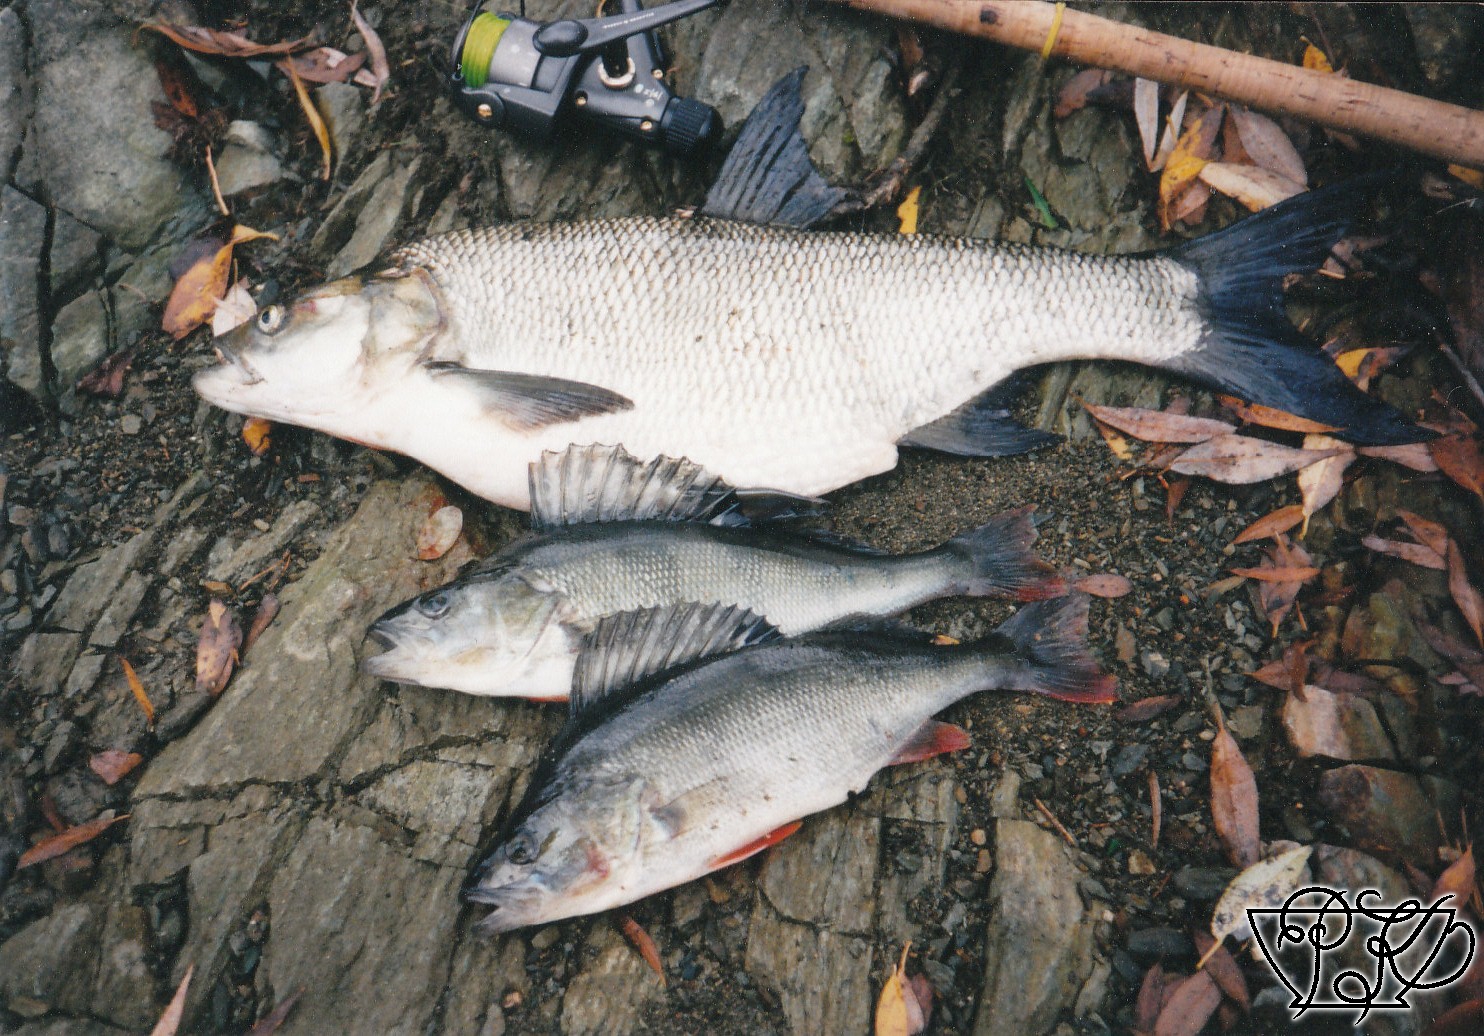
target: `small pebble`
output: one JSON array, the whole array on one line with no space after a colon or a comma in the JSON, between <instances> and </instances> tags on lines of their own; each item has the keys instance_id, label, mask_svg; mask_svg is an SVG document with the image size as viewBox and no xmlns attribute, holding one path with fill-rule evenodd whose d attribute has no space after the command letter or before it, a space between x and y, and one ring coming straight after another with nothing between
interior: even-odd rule
<instances>
[{"instance_id":1,"label":"small pebble","mask_svg":"<svg viewBox=\"0 0 1484 1036\"><path fill-rule=\"evenodd\" d=\"M142 430L142 420L140 416L135 414L126 414L121 419L120 426L123 433L127 435L136 435Z\"/></svg>"},{"instance_id":2,"label":"small pebble","mask_svg":"<svg viewBox=\"0 0 1484 1036\"><path fill-rule=\"evenodd\" d=\"M977 855L976 866L976 873L981 874L987 874L992 868L992 857L990 851L986 849L980 849Z\"/></svg>"},{"instance_id":3,"label":"small pebble","mask_svg":"<svg viewBox=\"0 0 1484 1036\"><path fill-rule=\"evenodd\" d=\"M1128 860L1128 871L1131 875L1146 876L1155 874L1157 870L1154 863L1146 853L1139 849L1135 849L1130 852Z\"/></svg>"},{"instance_id":4,"label":"small pebble","mask_svg":"<svg viewBox=\"0 0 1484 1036\"><path fill-rule=\"evenodd\" d=\"M977 846L984 846L987 841L987 837L986 832L982 829L974 829L970 835L970 841Z\"/></svg>"}]
</instances>

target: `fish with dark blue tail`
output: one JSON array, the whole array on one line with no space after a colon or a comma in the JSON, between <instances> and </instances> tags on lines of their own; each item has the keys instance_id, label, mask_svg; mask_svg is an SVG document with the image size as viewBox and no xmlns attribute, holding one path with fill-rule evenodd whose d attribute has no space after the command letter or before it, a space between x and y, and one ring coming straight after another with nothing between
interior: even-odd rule
<instances>
[{"instance_id":1,"label":"fish with dark blue tail","mask_svg":"<svg viewBox=\"0 0 1484 1036\"><path fill-rule=\"evenodd\" d=\"M1020 452L1052 440L1011 421L995 388L1020 369L1050 361L1111 358L1163 368L1245 399L1323 422L1357 444L1396 444L1428 437L1399 413L1361 392L1288 322L1281 305L1284 276L1317 268L1346 227L1364 192L1343 184L1296 196L1214 235L1150 256L1100 256L972 239L801 230L829 213L842 197L813 170L798 132L800 70L779 83L750 117L707 204L696 218L623 218L571 223L511 224L451 233L394 251L381 271L335 280L286 305L269 306L220 344L221 364L196 374L196 391L223 408L298 424L413 456L490 500L525 510L528 464L571 443L622 443L638 457L685 456L734 484L815 495L892 468L903 445L980 457Z\"/></svg>"}]
</instances>

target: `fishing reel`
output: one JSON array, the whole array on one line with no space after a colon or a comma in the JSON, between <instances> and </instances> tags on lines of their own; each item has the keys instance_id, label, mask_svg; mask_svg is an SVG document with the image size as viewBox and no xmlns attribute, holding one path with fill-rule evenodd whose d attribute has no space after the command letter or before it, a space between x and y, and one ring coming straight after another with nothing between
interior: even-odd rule
<instances>
[{"instance_id":1,"label":"fishing reel","mask_svg":"<svg viewBox=\"0 0 1484 1036\"><path fill-rule=\"evenodd\" d=\"M567 110L633 138L682 155L703 152L721 132L721 116L709 105L676 95L664 82L665 64L654 29L716 5L721 0L680 0L646 11L637 0L618 0L619 13L607 16L539 22L511 14L476 13L462 28L452 49L452 84L458 104L477 122L490 127L500 127L545 139L560 116Z\"/></svg>"}]
</instances>

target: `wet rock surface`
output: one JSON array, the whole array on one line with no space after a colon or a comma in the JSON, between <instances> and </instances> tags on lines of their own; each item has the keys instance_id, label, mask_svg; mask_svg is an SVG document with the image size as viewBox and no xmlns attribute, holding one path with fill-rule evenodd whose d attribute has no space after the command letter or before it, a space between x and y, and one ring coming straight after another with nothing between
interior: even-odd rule
<instances>
[{"instance_id":1,"label":"wet rock surface","mask_svg":"<svg viewBox=\"0 0 1484 1036\"><path fill-rule=\"evenodd\" d=\"M1460 807L1478 816L1479 706L1435 679L1451 671L1417 626L1424 620L1463 636L1441 580L1359 561L1358 540L1399 506L1426 511L1479 549L1472 503L1434 477L1403 483L1392 469L1361 463L1339 502L1314 517L1306 543L1355 597L1327 596L1306 614L1320 638L1367 662L1359 689L1286 696L1248 678L1299 632L1273 637L1252 595L1223 581L1257 553L1230 541L1257 516L1296 498L1290 483L1231 488L1195 483L1171 521L1156 478L1122 477L1076 400L1158 406L1172 397L1168 379L1112 363L1051 367L1021 407L1027 419L1073 438L1045 453L993 462L907 454L897 470L835 495L836 528L891 550L927 548L1011 505L1039 507L1042 551L1070 572L1118 571L1134 584L1128 597L1094 604L1092 641L1129 702L1166 694L1175 702L1150 720L1120 722L1111 711L985 694L947 712L974 740L963 753L881 773L866 792L755 859L628 909L658 944L664 985L604 915L484 940L456 895L562 719L561 709L389 686L358 675L369 620L511 538L521 525L410 464L280 425L264 457L246 452L239 419L197 404L187 381L211 356L201 334L174 345L156 329L181 243L208 221L205 169L173 154L149 107L164 98L152 58L161 41L132 31L158 4L75 5L27 0L0 7L0 340L0 373L45 408L46 420L0 442L0 1031L56 1036L146 1031L188 966L196 967L186 1012L191 1032L242 1032L287 995L304 992L283 1033L857 1033L869 1030L879 987L907 940L936 994L931 1033L1126 1031L1144 968L1193 969L1192 934L1232 876L1208 812L1212 697L1258 776L1264 837L1315 841L1317 876L1405 890L1405 863L1434 875L1460 837ZM331 181L283 77L198 61L206 97L237 121L217 154L236 221L280 235L238 250L238 263L263 302L286 296L425 232L494 220L658 213L698 200L714 163L681 163L579 130L544 146L482 131L453 111L431 56L451 38L460 10L386 2L366 8L394 56L391 93L375 108L363 87L331 83L313 91L335 143ZM924 166L923 229L1112 252L1163 246L1130 119L1100 108L1053 119L1050 97L1072 71L1030 56L930 40L939 55L964 62L960 93ZM804 128L816 160L836 180L853 183L898 154L919 113L900 86L893 26L807 3L734 3L669 30L679 88L717 106L732 128L778 74L807 63ZM209 600L224 599L245 626L270 591L283 607L219 698L195 688L195 647ZM1290 60L1303 22L1109 5L1103 13ZM291 38L319 23L333 45L360 50L339 5L250 5L243 16L254 39ZM1447 72L1474 30L1411 14L1425 80L1458 94L1470 80ZM131 814L97 840L42 866L15 871L18 855L56 824L81 824L110 809ZM1000 603L947 601L916 610L912 622L963 639L985 634L1010 612ZM465 508L467 536L439 562L411 557L416 526L445 497ZM78 396L75 382L110 352L139 347L120 398ZM108 73L88 86L118 94L104 127L69 71L79 55ZM145 764L113 786L88 767L100 750L139 752ZM536 17L590 11L575 1L529 6ZM1042 192L1059 225L1046 227L1024 184ZM148 718L120 663L130 661L155 717ZM1161 797L1161 835L1152 835L1151 782ZM894 232L889 212L851 224Z\"/></svg>"}]
</instances>

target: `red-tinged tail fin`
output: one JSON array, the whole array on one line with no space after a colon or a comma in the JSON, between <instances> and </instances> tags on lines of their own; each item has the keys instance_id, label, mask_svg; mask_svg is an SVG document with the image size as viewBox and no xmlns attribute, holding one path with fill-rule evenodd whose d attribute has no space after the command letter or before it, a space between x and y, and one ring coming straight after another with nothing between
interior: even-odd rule
<instances>
[{"instance_id":1,"label":"red-tinged tail fin","mask_svg":"<svg viewBox=\"0 0 1484 1036\"><path fill-rule=\"evenodd\" d=\"M972 742L967 732L958 726L930 719L917 729L892 758L888 765L901 765L923 761L939 755L961 750L970 747Z\"/></svg>"},{"instance_id":2,"label":"red-tinged tail fin","mask_svg":"<svg viewBox=\"0 0 1484 1036\"><path fill-rule=\"evenodd\" d=\"M1031 548L1037 536L1032 517L1034 507L1025 507L997 515L979 527L952 539L940 549L961 559L965 569L960 584L961 592L973 596L995 596L1021 601L1032 601L1054 598L1067 592L1066 584L1053 567L1035 554Z\"/></svg>"},{"instance_id":3,"label":"red-tinged tail fin","mask_svg":"<svg viewBox=\"0 0 1484 1036\"><path fill-rule=\"evenodd\" d=\"M798 831L802 825L802 820L795 820L779 827L771 832L713 860L710 865L711 870L718 870L746 859L780 842Z\"/></svg>"},{"instance_id":4,"label":"red-tinged tail fin","mask_svg":"<svg viewBox=\"0 0 1484 1036\"><path fill-rule=\"evenodd\" d=\"M1116 700L1116 680L1101 670L1089 651L1086 640L1089 597L1078 592L1056 600L1039 602L1024 607L995 632L1011 641L1023 664L1023 681L1016 684L1017 689L1031 691L1064 701L1079 703L1108 703Z\"/></svg>"}]
</instances>

